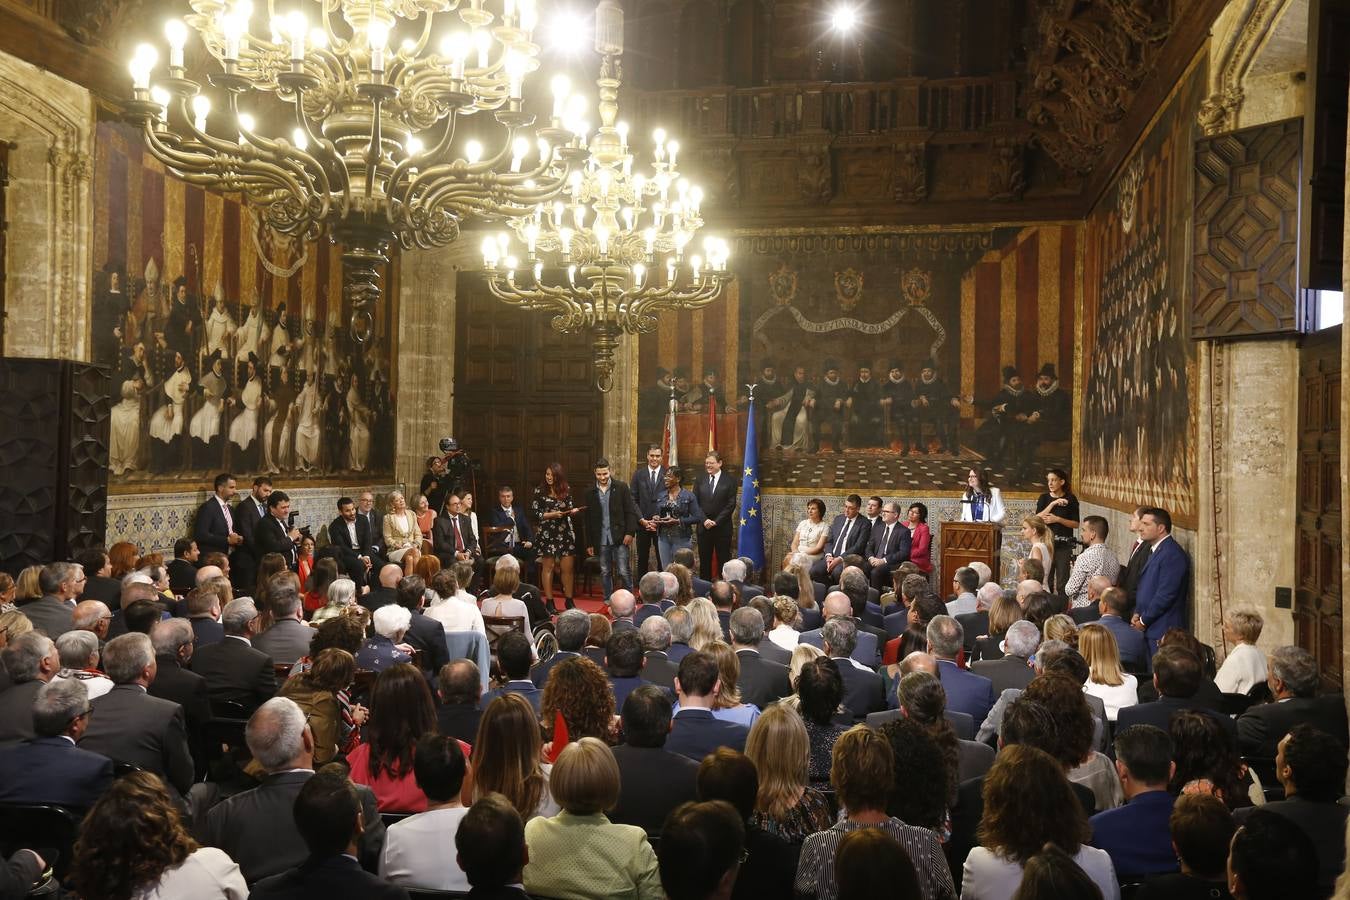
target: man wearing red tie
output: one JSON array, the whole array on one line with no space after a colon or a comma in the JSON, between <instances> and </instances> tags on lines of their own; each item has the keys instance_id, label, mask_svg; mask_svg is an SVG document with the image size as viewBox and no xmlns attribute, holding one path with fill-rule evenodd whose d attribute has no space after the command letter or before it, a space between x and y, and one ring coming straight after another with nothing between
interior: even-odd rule
<instances>
[{"instance_id":1,"label":"man wearing red tie","mask_svg":"<svg viewBox=\"0 0 1350 900\"><path fill-rule=\"evenodd\" d=\"M468 517L462 513L462 500L459 494L451 494L447 500L445 513L438 517L433 526L433 546L435 554L442 560L460 560L473 561L477 556L478 549L476 540L471 530Z\"/></svg>"}]
</instances>

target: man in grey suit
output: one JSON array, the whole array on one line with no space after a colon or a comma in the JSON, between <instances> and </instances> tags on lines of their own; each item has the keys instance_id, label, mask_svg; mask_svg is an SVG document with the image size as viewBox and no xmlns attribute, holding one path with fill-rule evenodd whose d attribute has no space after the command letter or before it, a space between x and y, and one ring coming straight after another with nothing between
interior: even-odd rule
<instances>
[{"instance_id":1,"label":"man in grey suit","mask_svg":"<svg viewBox=\"0 0 1350 900\"><path fill-rule=\"evenodd\" d=\"M237 702L251 711L273 696L277 688L272 659L251 645L259 615L251 598L241 597L229 602L221 615L225 636L221 642L197 648L192 659L192 670L206 679L210 700Z\"/></svg>"},{"instance_id":2,"label":"man in grey suit","mask_svg":"<svg viewBox=\"0 0 1350 900\"><path fill-rule=\"evenodd\" d=\"M0 746L34 738L33 705L41 688L57 674L61 667L58 651L51 639L37 632L28 632L12 639L0 655L12 685L0 692Z\"/></svg>"},{"instance_id":3,"label":"man in grey suit","mask_svg":"<svg viewBox=\"0 0 1350 900\"><path fill-rule=\"evenodd\" d=\"M1020 620L1010 625L1004 640L1005 654L1002 658L975 662L970 667L971 671L990 680L996 697L1009 688L1025 688L1035 676L1035 671L1029 663L1029 659L1035 652L1040 643L1040 632L1035 624L1026 620Z\"/></svg>"},{"instance_id":4,"label":"man in grey suit","mask_svg":"<svg viewBox=\"0 0 1350 900\"><path fill-rule=\"evenodd\" d=\"M739 660L740 674L738 685L743 701L763 709L792 693L786 665L762 657L760 649L763 641L764 623L761 613L752 607L742 607L732 613L729 627L732 646Z\"/></svg>"},{"instance_id":5,"label":"man in grey suit","mask_svg":"<svg viewBox=\"0 0 1350 900\"><path fill-rule=\"evenodd\" d=\"M224 850L239 866L249 884L302 864L309 853L292 817L292 807L301 788L314 774L313 761L314 739L303 711L290 698L276 697L261 706L248 721L245 736L250 752L267 773L258 787L234 795L208 810L195 835L203 844ZM374 796L367 786L356 786L361 799L364 829L360 839L360 860L369 870L377 869L386 831L378 813Z\"/></svg>"},{"instance_id":6,"label":"man in grey suit","mask_svg":"<svg viewBox=\"0 0 1350 900\"><path fill-rule=\"evenodd\" d=\"M77 600L83 590L86 580L82 565L66 562L53 562L44 567L39 574L39 586L44 594L40 599L24 605L21 610L35 628L54 640L62 634L72 629L72 618Z\"/></svg>"},{"instance_id":7,"label":"man in grey suit","mask_svg":"<svg viewBox=\"0 0 1350 900\"><path fill-rule=\"evenodd\" d=\"M159 775L183 796L193 783L194 767L188 744L184 711L180 704L148 695L147 688L155 679L157 667L153 646L148 635L132 632L114 639L105 646L103 656L105 672L115 682L112 691L92 702L92 717L81 744L82 749L100 753L116 761L130 763Z\"/></svg>"},{"instance_id":8,"label":"man in grey suit","mask_svg":"<svg viewBox=\"0 0 1350 900\"><path fill-rule=\"evenodd\" d=\"M288 573L281 573L269 581L268 595L274 621L271 627L253 639L254 648L268 655L276 663L294 663L309 653L310 644L315 631L303 622L303 606L300 596L293 586Z\"/></svg>"},{"instance_id":9,"label":"man in grey suit","mask_svg":"<svg viewBox=\"0 0 1350 900\"><path fill-rule=\"evenodd\" d=\"M857 634L857 640L851 651L851 658L869 668L876 666L879 657L877 639L875 635L862 629L860 624L852 615L853 611L851 603L847 595L839 591L832 591L826 596L823 608L823 613L826 623L835 618L847 618L854 623ZM800 633L798 642L810 644L823 650L823 627Z\"/></svg>"}]
</instances>

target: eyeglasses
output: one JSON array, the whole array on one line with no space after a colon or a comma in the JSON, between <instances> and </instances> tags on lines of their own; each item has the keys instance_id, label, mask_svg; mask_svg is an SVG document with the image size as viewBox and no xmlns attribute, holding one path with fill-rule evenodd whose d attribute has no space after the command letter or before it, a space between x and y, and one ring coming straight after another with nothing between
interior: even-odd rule
<instances>
[{"instance_id":1,"label":"eyeglasses","mask_svg":"<svg viewBox=\"0 0 1350 900\"><path fill-rule=\"evenodd\" d=\"M750 851L744 847L739 854L739 864L744 865L747 861L750 855Z\"/></svg>"}]
</instances>

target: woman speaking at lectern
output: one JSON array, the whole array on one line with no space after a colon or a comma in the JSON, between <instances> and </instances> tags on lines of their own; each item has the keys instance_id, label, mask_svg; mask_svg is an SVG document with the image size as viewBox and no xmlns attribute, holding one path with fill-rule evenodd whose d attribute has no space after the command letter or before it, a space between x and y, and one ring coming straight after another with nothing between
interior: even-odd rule
<instances>
[{"instance_id":1,"label":"woman speaking at lectern","mask_svg":"<svg viewBox=\"0 0 1350 900\"><path fill-rule=\"evenodd\" d=\"M971 468L967 476L967 486L961 500L961 521L1003 523L1006 517L1006 512L999 489L989 486L988 472Z\"/></svg>"}]
</instances>

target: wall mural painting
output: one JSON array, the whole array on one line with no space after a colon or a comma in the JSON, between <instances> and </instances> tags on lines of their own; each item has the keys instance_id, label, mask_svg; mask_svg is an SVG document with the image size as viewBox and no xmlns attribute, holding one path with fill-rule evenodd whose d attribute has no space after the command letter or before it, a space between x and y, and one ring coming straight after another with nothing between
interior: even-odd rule
<instances>
[{"instance_id":1,"label":"wall mural painting","mask_svg":"<svg viewBox=\"0 0 1350 900\"><path fill-rule=\"evenodd\" d=\"M95 361L112 367L113 401L110 462L112 490L129 493L176 484L197 486L217 470L284 475L287 484L317 482L359 472L374 480L391 478L394 454L394 267L389 267L372 340L357 345L348 334L348 308L343 299L340 248L330 244L282 240L260 227L254 212L237 196L211 192L174 178L142 150L137 133L121 124L100 123L97 134L95 285L91 330Z\"/></svg>"},{"instance_id":2,"label":"wall mural painting","mask_svg":"<svg viewBox=\"0 0 1350 900\"><path fill-rule=\"evenodd\" d=\"M1082 430L1078 491L1081 497L1128 512L1145 503L1167 507L1178 525L1195 528L1197 455L1194 346L1188 337L1189 237L1185 226L1192 204L1192 163L1196 113L1203 98L1205 67L1203 55L1178 88L1086 223Z\"/></svg>"},{"instance_id":3,"label":"wall mural painting","mask_svg":"<svg viewBox=\"0 0 1350 900\"><path fill-rule=\"evenodd\" d=\"M1030 489L1046 465L1068 465L1070 452L1074 314L1079 227L1057 225L858 233L772 234L742 237L732 258L738 276L726 299L702 311L665 316L654 333L641 338L640 444L662 441L673 387L680 459L686 466L699 463L707 441L707 396L710 386L718 393L718 448L737 460L745 428L743 409L751 382L756 384L757 429L764 477L773 487L952 490L970 464L990 467L1001 487Z\"/></svg>"}]
</instances>

